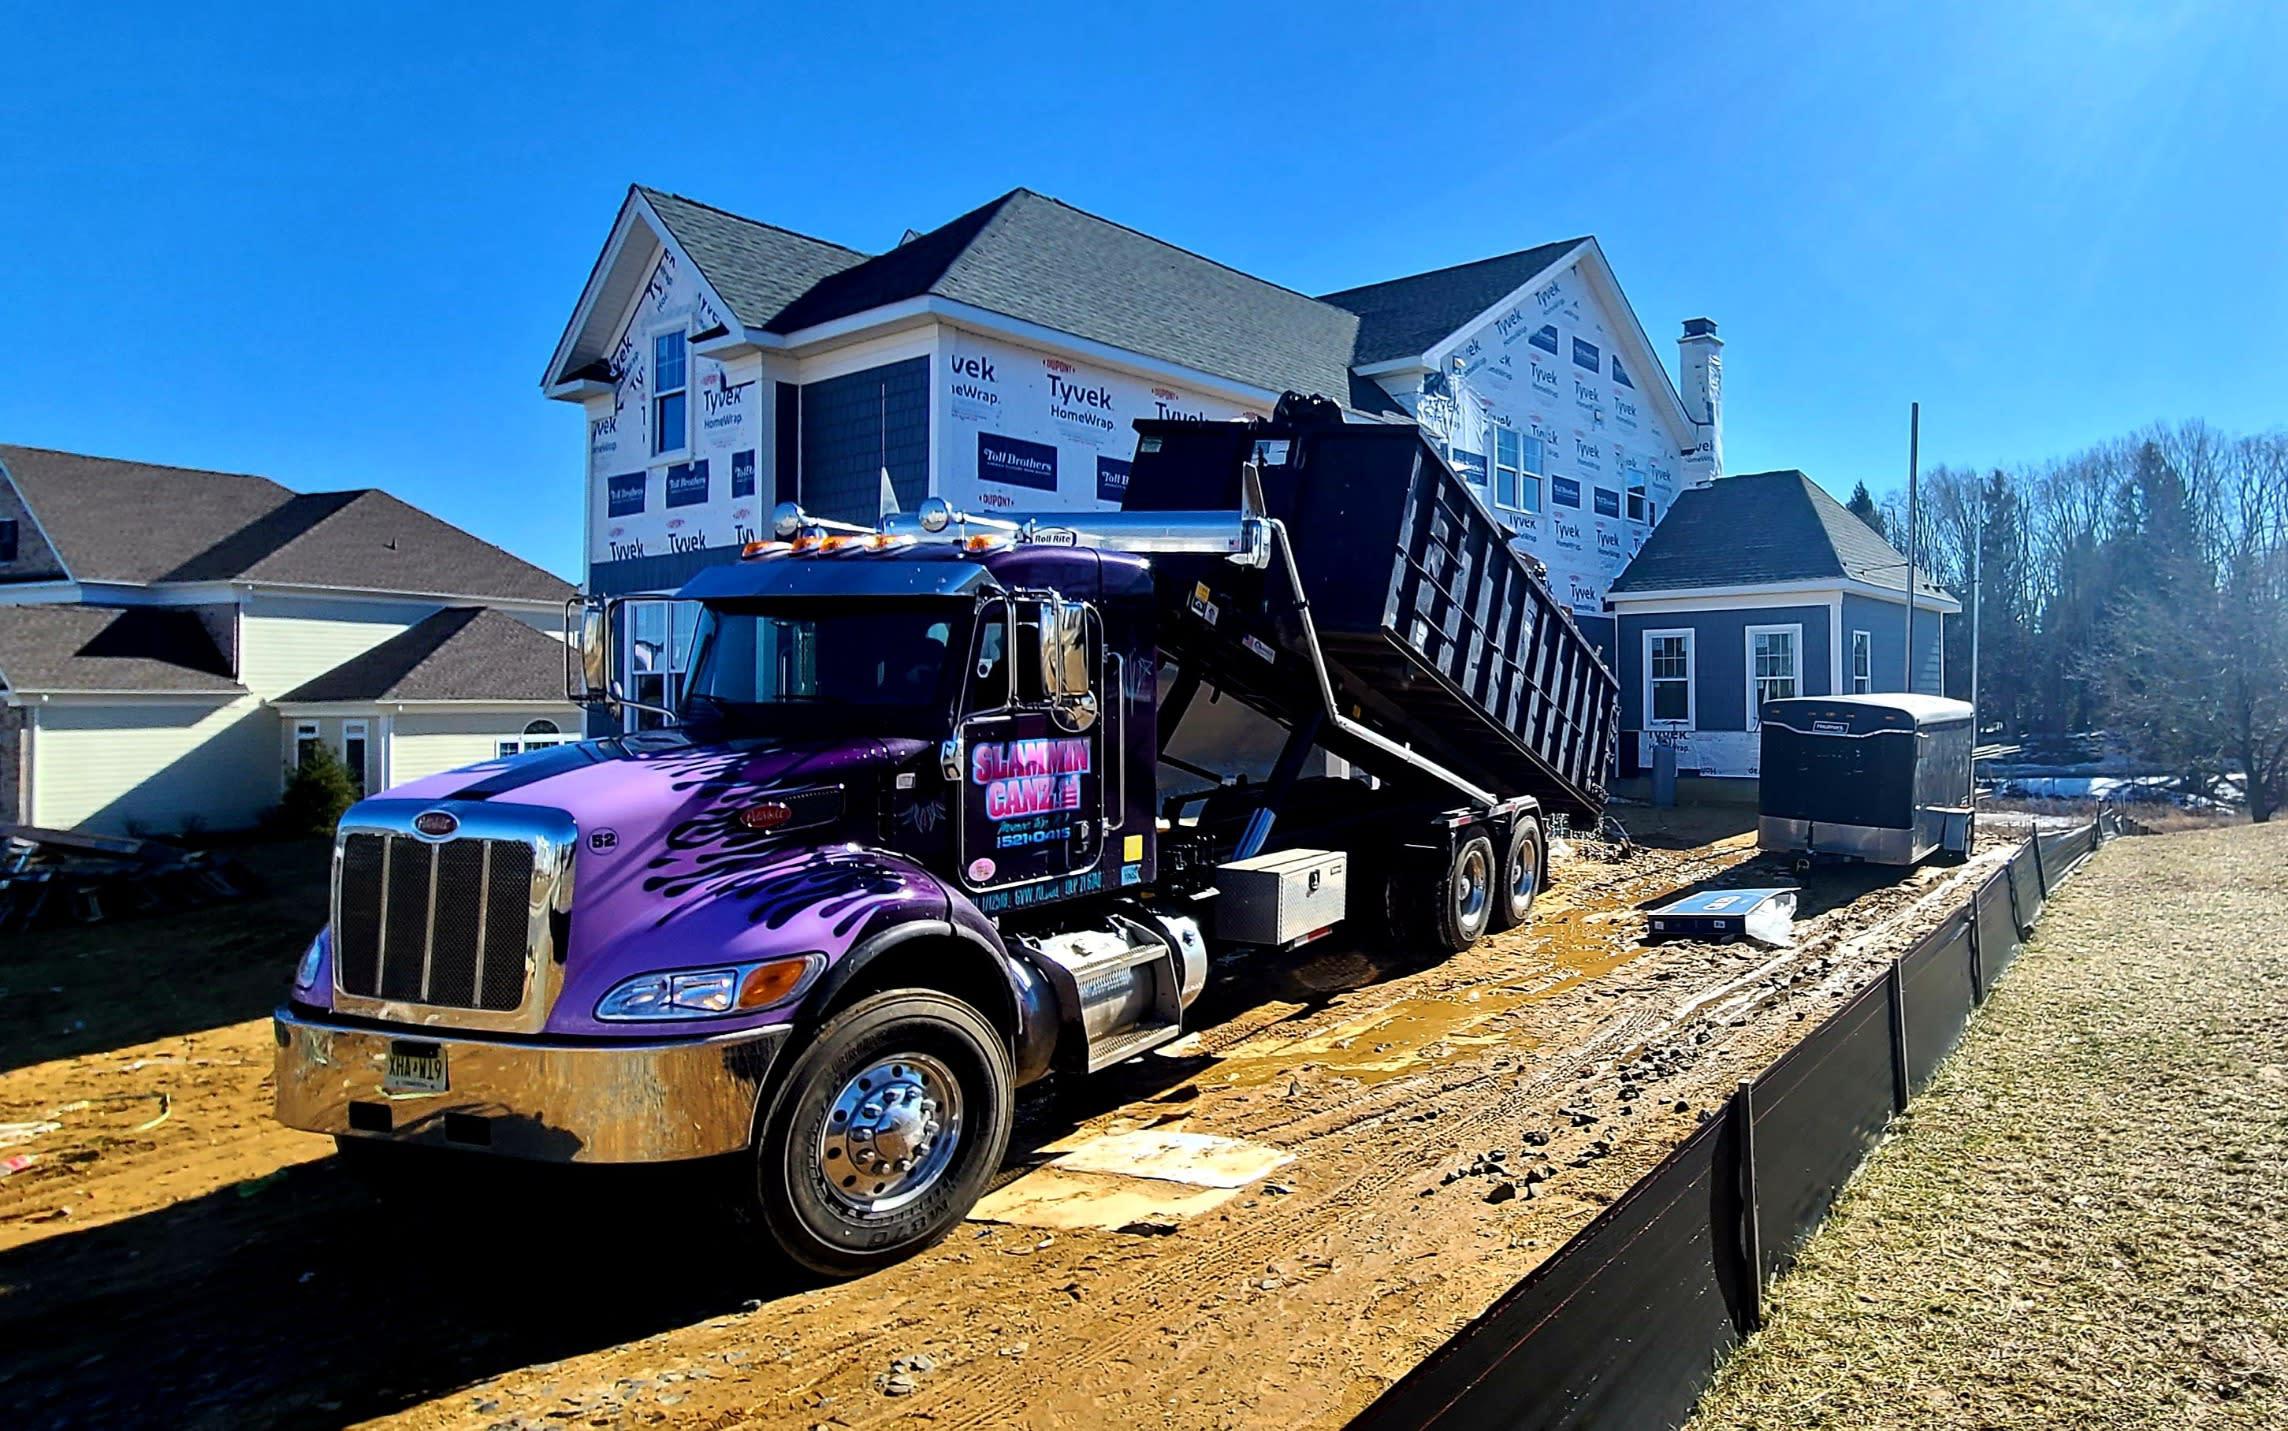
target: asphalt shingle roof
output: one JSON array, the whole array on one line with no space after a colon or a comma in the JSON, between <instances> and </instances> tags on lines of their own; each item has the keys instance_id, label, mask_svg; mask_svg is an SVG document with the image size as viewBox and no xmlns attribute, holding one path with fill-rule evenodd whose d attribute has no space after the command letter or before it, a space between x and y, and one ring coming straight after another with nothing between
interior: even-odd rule
<instances>
[{"instance_id":1,"label":"asphalt shingle roof","mask_svg":"<svg viewBox=\"0 0 2288 1431\"><path fill-rule=\"evenodd\" d=\"M293 498L294 493L267 478L118 460L36 448L0 445L0 462L72 574L80 580L148 583L221 543Z\"/></svg>"},{"instance_id":2,"label":"asphalt shingle roof","mask_svg":"<svg viewBox=\"0 0 2288 1431\"><path fill-rule=\"evenodd\" d=\"M1708 486L1685 489L1635 557L1609 587L1612 594L1845 578L1893 588L1905 579L1905 557L1800 470L1787 470L1723 477ZM1918 578L1919 592L1941 595L1940 589Z\"/></svg>"},{"instance_id":3,"label":"asphalt shingle roof","mask_svg":"<svg viewBox=\"0 0 2288 1431\"><path fill-rule=\"evenodd\" d=\"M1293 390L1342 398L1350 392L1349 364L1359 321L1354 315L1029 190L1017 189L880 255L836 268L770 314L759 326L787 332L931 294L1275 392ZM765 284L755 265L776 262L759 251L720 249L705 257L675 232L715 288L753 325L756 321L728 290L759 292Z\"/></svg>"},{"instance_id":4,"label":"asphalt shingle roof","mask_svg":"<svg viewBox=\"0 0 2288 1431\"><path fill-rule=\"evenodd\" d=\"M0 461L76 580L141 584L237 580L335 588L507 599L564 600L571 592L565 581L377 489L299 495L264 477L203 471L22 447L0 446Z\"/></svg>"},{"instance_id":5,"label":"asphalt shingle roof","mask_svg":"<svg viewBox=\"0 0 2288 1431\"><path fill-rule=\"evenodd\" d=\"M19 692L101 692L243 694L246 689L231 677L229 663L195 612L184 608L111 608L71 605L0 606L0 684Z\"/></svg>"},{"instance_id":6,"label":"asphalt shingle roof","mask_svg":"<svg viewBox=\"0 0 2288 1431\"><path fill-rule=\"evenodd\" d=\"M1359 331L1351 362L1361 365L1418 356L1474 320L1587 240L1575 238L1464 264L1322 295L1322 301L1359 315Z\"/></svg>"},{"instance_id":7,"label":"asphalt shingle roof","mask_svg":"<svg viewBox=\"0 0 2288 1431\"><path fill-rule=\"evenodd\" d=\"M858 251L743 217L668 192L636 186L740 321L751 327L761 327L820 280L867 258Z\"/></svg>"},{"instance_id":8,"label":"asphalt shingle roof","mask_svg":"<svg viewBox=\"0 0 2288 1431\"><path fill-rule=\"evenodd\" d=\"M490 608L450 608L436 613L370 650L276 698L279 702L518 701L565 703L565 646L558 640L512 617Z\"/></svg>"}]
</instances>

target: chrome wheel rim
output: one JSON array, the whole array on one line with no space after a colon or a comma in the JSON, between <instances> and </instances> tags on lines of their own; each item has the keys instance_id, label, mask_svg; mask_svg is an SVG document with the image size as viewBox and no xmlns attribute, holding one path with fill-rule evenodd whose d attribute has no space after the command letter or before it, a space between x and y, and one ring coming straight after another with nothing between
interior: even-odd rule
<instances>
[{"instance_id":1,"label":"chrome wheel rim","mask_svg":"<svg viewBox=\"0 0 2288 1431\"><path fill-rule=\"evenodd\" d=\"M1534 847L1524 840L1518 840L1513 848L1510 884L1513 908L1521 913L1530 906L1537 893L1538 870Z\"/></svg>"},{"instance_id":2,"label":"chrome wheel rim","mask_svg":"<svg viewBox=\"0 0 2288 1431\"><path fill-rule=\"evenodd\" d=\"M1483 923L1488 909L1490 888L1490 861L1481 846L1470 850L1463 859L1457 873L1456 906L1460 920L1466 928L1474 929Z\"/></svg>"},{"instance_id":3,"label":"chrome wheel rim","mask_svg":"<svg viewBox=\"0 0 2288 1431\"><path fill-rule=\"evenodd\" d=\"M828 1109L816 1146L817 1169L827 1190L840 1203L864 1216L895 1212L926 1194L943 1176L953 1159L963 1129L960 1085L945 1063L926 1055L900 1054L880 1059L850 1078Z\"/></svg>"}]
</instances>

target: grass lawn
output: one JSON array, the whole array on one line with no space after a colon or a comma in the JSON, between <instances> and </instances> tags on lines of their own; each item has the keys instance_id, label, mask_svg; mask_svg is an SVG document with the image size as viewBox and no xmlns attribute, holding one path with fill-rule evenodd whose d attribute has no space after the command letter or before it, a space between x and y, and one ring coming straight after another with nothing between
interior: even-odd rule
<instances>
[{"instance_id":1,"label":"grass lawn","mask_svg":"<svg viewBox=\"0 0 2288 1431\"><path fill-rule=\"evenodd\" d=\"M1976 1019L1965 1040L1767 1299L1766 1327L1721 1371L1690 1427L2288 1427L2288 823L2116 840L2058 894L2033 941Z\"/></svg>"}]
</instances>

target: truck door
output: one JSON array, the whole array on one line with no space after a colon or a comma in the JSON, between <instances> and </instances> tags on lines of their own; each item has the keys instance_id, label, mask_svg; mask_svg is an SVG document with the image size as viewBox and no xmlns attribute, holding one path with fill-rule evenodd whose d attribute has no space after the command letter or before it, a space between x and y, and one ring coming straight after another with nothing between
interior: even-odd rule
<instances>
[{"instance_id":1,"label":"truck door","mask_svg":"<svg viewBox=\"0 0 2288 1431\"><path fill-rule=\"evenodd\" d=\"M1078 613L1077 634L1081 647L1067 667L1093 673L1094 707L1053 698L1043 660L1043 623L1063 633L1074 628L1055 614L1053 598L992 598L981 609L956 749L959 759L957 877L988 913L1079 896L1103 890L1105 720L1100 711L1118 702L1103 695L1103 625L1091 608L1063 603L1065 613Z\"/></svg>"}]
</instances>

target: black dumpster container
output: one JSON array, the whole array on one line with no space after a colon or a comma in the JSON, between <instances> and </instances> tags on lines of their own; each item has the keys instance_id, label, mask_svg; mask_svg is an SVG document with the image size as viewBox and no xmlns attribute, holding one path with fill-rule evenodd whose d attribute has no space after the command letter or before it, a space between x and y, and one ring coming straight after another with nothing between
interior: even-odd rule
<instances>
[{"instance_id":1,"label":"black dumpster container","mask_svg":"<svg viewBox=\"0 0 2288 1431\"><path fill-rule=\"evenodd\" d=\"M1340 706L1345 713L1502 795L1534 795L1549 809L1589 821L1601 813L1617 728L1618 682L1570 615L1479 501L1408 423L1143 423L1124 506L1131 511L1229 509L1240 504L1243 465L1258 460L1267 512L1285 524ZM1212 684L1289 723L1320 704L1297 631L1265 597L1265 583L1282 577L1208 558L1183 569L1186 582L1166 583L1162 642ZM1379 774L1375 751L1348 751L1333 735L1327 745Z\"/></svg>"},{"instance_id":2,"label":"black dumpster container","mask_svg":"<svg viewBox=\"0 0 2288 1431\"><path fill-rule=\"evenodd\" d=\"M1835 855L1888 864L1914 864L1938 849L1967 853L1971 825L1973 713L1968 703L1917 693L1788 698L1766 703L1762 709L1759 844L1762 849L1811 855Z\"/></svg>"}]
</instances>

